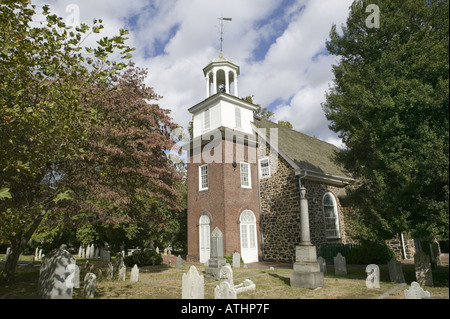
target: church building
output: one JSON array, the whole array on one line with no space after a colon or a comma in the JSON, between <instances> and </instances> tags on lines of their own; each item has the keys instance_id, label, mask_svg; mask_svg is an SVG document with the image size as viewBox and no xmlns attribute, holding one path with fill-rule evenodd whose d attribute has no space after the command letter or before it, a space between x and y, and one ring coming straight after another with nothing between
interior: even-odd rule
<instances>
[{"instance_id":1,"label":"church building","mask_svg":"<svg viewBox=\"0 0 450 319\"><path fill-rule=\"evenodd\" d=\"M238 79L240 72L240 66L220 55L203 68L206 86L206 99L188 109L193 118L193 134L190 146L187 170L188 204L188 260L206 263L210 257L210 234L216 227L222 232L224 254L229 255L238 250L245 264L264 260L291 262L295 260L295 248L300 242L302 226L300 222L300 188L305 187L308 204L311 243L317 246L323 243L345 243L350 240L346 234L344 209L340 201L345 195L345 187L353 182L352 177L333 161L333 156L340 149L328 143L256 116L257 106L238 98Z\"/></svg>"}]
</instances>

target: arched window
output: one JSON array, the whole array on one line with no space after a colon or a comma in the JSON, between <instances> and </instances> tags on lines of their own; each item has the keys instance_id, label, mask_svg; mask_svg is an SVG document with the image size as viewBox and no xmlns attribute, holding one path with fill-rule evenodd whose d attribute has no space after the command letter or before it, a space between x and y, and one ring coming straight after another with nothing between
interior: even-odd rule
<instances>
[{"instance_id":1,"label":"arched window","mask_svg":"<svg viewBox=\"0 0 450 319\"><path fill-rule=\"evenodd\" d=\"M235 110L235 124L236 128L240 128L242 127L241 120L241 111L239 107L236 107Z\"/></svg>"},{"instance_id":2,"label":"arched window","mask_svg":"<svg viewBox=\"0 0 450 319\"><path fill-rule=\"evenodd\" d=\"M244 262L244 263L257 262L258 260L257 236L256 231L256 219L254 213L250 210L245 210L241 213L240 220L240 225L241 247L241 256Z\"/></svg>"},{"instance_id":3,"label":"arched window","mask_svg":"<svg viewBox=\"0 0 450 319\"><path fill-rule=\"evenodd\" d=\"M209 260L210 256L210 219L207 215L203 215L200 217L199 224L199 240L200 258L200 262L204 263Z\"/></svg>"},{"instance_id":4,"label":"arched window","mask_svg":"<svg viewBox=\"0 0 450 319\"><path fill-rule=\"evenodd\" d=\"M333 194L329 192L324 194L322 203L323 205L323 209L325 221L325 230L326 238L340 238L339 223L337 204L336 200Z\"/></svg>"}]
</instances>

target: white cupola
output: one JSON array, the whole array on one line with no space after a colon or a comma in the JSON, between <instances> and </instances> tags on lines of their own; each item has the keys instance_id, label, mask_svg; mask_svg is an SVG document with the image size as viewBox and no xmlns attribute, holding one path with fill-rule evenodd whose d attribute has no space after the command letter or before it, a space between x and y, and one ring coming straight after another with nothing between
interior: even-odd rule
<instances>
[{"instance_id":1,"label":"white cupola","mask_svg":"<svg viewBox=\"0 0 450 319\"><path fill-rule=\"evenodd\" d=\"M240 73L239 65L223 57L222 53L220 53L219 57L214 59L203 70L205 76L206 84L206 98L207 98L221 91L238 97L238 77Z\"/></svg>"},{"instance_id":2,"label":"white cupola","mask_svg":"<svg viewBox=\"0 0 450 319\"><path fill-rule=\"evenodd\" d=\"M193 116L193 138L200 137L205 134L208 134L217 129L230 129L240 134L253 134L251 123L253 120L253 114L257 107L254 105L243 100L238 97L238 86L237 81L240 71L239 65L225 58L220 54L218 58L213 59L203 70L206 80L206 99L194 106L188 109Z\"/></svg>"}]
</instances>

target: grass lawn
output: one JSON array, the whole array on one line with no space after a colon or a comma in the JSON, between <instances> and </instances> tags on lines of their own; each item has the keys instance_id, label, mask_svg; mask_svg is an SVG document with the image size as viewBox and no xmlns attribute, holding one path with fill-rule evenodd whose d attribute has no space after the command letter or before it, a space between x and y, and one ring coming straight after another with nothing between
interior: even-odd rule
<instances>
[{"instance_id":1,"label":"grass lawn","mask_svg":"<svg viewBox=\"0 0 450 319\"><path fill-rule=\"evenodd\" d=\"M390 283L387 265L380 265L380 288L367 288L365 282L366 275L364 267L353 269L349 267L347 276L335 276L332 266L328 268L328 272L325 276L323 288L313 290L290 287L290 277L291 269L281 268L275 270L252 268L245 268L233 269L234 285L242 283L247 277L256 284L256 290L238 294L238 299L375 299L391 289L395 290L384 298L389 299L404 299L403 290L409 288L410 283L415 280L414 265L404 265L403 270L408 286L400 287L395 283ZM127 268L127 281L118 281L116 268L113 281L108 281L104 276L107 263L96 260L90 260L90 264L95 266L93 271L97 276L96 299L181 299L182 274L188 271L190 265L185 264L180 268L167 265L140 267L139 282L130 284L129 279L131 268ZM14 283L4 286L0 286L0 299L36 299L37 285L39 274L39 262L35 262L35 266L18 266ZM449 298L448 264L433 270L434 287L423 287L430 292L432 298ZM74 289L73 299L83 299L83 278L88 271L85 267L86 259L77 259L77 263L80 268L80 289ZM219 283L205 278L205 299L214 299L214 287ZM205 270L205 266L196 266L200 273ZM28 261L33 256L23 256L21 260ZM5 255L0 255L0 259L4 259ZM104 269L100 275L99 269ZM0 263L0 270L4 267Z\"/></svg>"}]
</instances>

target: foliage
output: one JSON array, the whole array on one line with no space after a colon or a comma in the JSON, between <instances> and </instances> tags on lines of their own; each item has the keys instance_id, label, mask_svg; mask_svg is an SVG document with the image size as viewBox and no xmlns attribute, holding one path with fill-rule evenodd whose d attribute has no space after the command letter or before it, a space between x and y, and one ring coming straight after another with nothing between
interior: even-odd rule
<instances>
[{"instance_id":1,"label":"foliage","mask_svg":"<svg viewBox=\"0 0 450 319\"><path fill-rule=\"evenodd\" d=\"M123 257L124 263L127 267L132 267L136 264L139 267L144 266L148 266L159 265L162 263L162 259L161 255L154 250L135 250L131 256L127 256Z\"/></svg>"},{"instance_id":2,"label":"foliage","mask_svg":"<svg viewBox=\"0 0 450 319\"><path fill-rule=\"evenodd\" d=\"M382 242L363 242L361 246L354 248L350 251L346 257L346 262L349 264L387 264L391 259L396 257L395 253L392 250L386 243Z\"/></svg>"},{"instance_id":3,"label":"foliage","mask_svg":"<svg viewBox=\"0 0 450 319\"><path fill-rule=\"evenodd\" d=\"M405 230L411 230L416 238L449 238L448 176L449 152L449 70L448 1L415 1L411 0L375 1L358 0L352 4L347 22L340 34L333 25L327 47L330 53L339 56L339 64L334 66L334 85L327 94L323 107L332 130L339 133L347 148L335 158L358 180L348 191L350 201L354 209L353 216L349 220L361 239L386 239ZM380 7L380 28L369 28L365 23L369 15L365 10L370 3Z\"/></svg>"},{"instance_id":4,"label":"foliage","mask_svg":"<svg viewBox=\"0 0 450 319\"><path fill-rule=\"evenodd\" d=\"M5 0L0 3L0 76L2 80L0 87L0 218L0 238L11 243L11 255L6 264L2 277L12 278L18 258L35 232L40 226L39 236L56 238L55 230L61 225L79 230L78 239L83 242L98 239L98 227L122 224L127 226L128 235L136 234L139 227L145 227L149 230L164 230L173 212L182 209L176 205L180 196L176 187L180 179L178 172L170 165L163 150L171 148L170 131L175 127L167 113L154 102L160 98L143 83L147 72L127 62L133 49L125 45L127 30L119 30L118 36L101 38L95 48L82 47L82 44L89 35L99 33L103 27L101 20L94 20L93 26L82 25L74 28L65 25L62 18L50 13L48 5L43 7L44 22L39 26L31 26L36 7L28 5L26 0L17 1Z\"/></svg>"}]
</instances>

